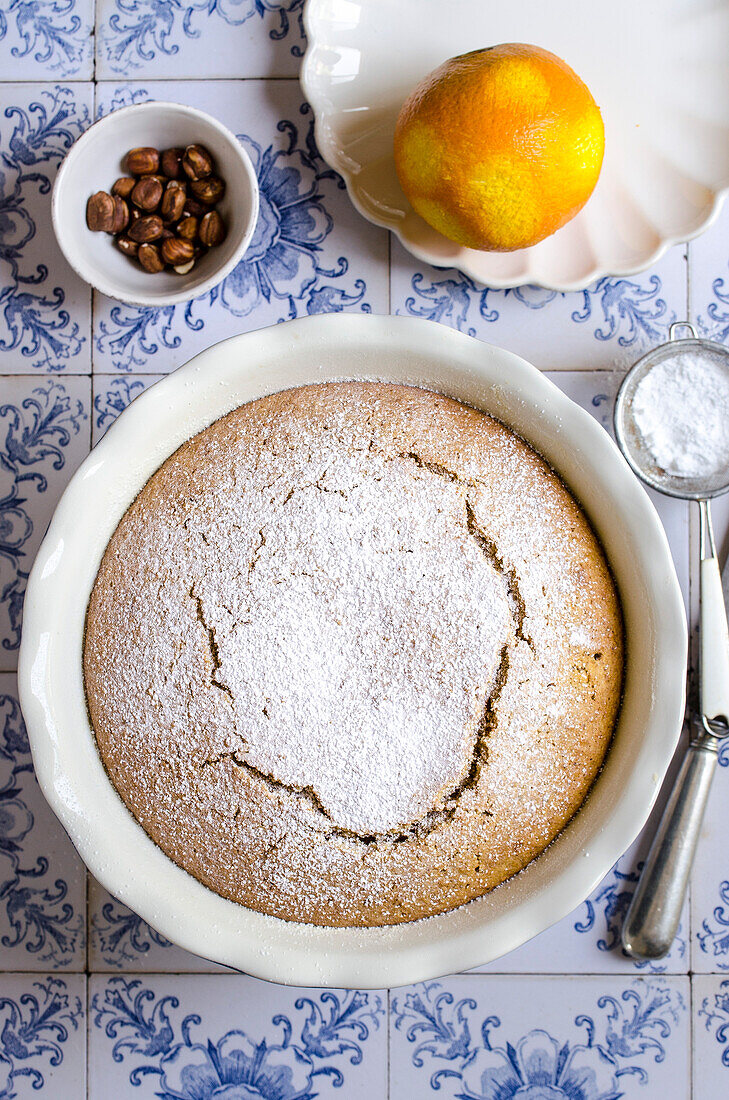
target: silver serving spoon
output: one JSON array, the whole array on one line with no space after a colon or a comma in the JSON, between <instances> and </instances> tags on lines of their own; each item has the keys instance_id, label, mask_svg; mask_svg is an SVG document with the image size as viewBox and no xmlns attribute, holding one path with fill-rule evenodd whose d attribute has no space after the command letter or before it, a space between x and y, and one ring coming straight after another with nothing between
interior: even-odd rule
<instances>
[{"instance_id":1,"label":"silver serving spoon","mask_svg":"<svg viewBox=\"0 0 729 1100\"><path fill-rule=\"evenodd\" d=\"M660 958L668 952L676 934L721 739L729 733L729 632L711 520L710 499L729 490L729 470L704 478L683 478L668 473L657 466L636 428L632 404L638 384L657 364L688 352L711 358L729 376L729 351L717 343L697 338L694 327L684 322L671 324L668 341L636 362L623 381L616 400L614 422L617 441L630 466L646 484L664 494L698 503L700 515L700 596L699 713L692 718L692 739L654 838L623 925L622 940L626 952L637 958ZM681 339L676 336L681 329L690 331L690 337ZM701 434L702 424L696 424L697 435Z\"/></svg>"}]
</instances>

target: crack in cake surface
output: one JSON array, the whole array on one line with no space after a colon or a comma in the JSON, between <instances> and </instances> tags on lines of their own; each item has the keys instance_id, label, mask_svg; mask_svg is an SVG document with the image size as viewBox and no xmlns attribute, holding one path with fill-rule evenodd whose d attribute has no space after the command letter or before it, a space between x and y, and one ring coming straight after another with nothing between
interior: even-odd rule
<instances>
[{"instance_id":1,"label":"crack in cake surface","mask_svg":"<svg viewBox=\"0 0 729 1100\"><path fill-rule=\"evenodd\" d=\"M311 792L313 804L340 834L368 840L400 837L414 828L429 829L448 811L473 767L481 716L500 672L503 646L512 642L519 627L501 572L468 525L461 482L417 462L415 475L408 467L413 456L384 456L371 448L323 455L317 477L289 485L264 526L251 517L251 529L258 532L249 562L245 614L228 626L214 616L223 599L208 578L195 591L201 620L209 628L214 686L225 685L233 704L237 730L247 746L239 757L260 776L292 792Z\"/></svg>"},{"instance_id":2,"label":"crack in cake surface","mask_svg":"<svg viewBox=\"0 0 729 1100\"><path fill-rule=\"evenodd\" d=\"M366 843L400 843L430 832L453 815L458 797L477 782L479 771L486 761L488 736L495 724L498 699L508 676L510 643L505 643L502 649L492 689L486 699L469 758L463 774L444 798L442 808L430 810L419 819L408 823L406 827L367 834L338 826L319 796L314 785L298 786L287 783L253 765L244 755L248 742L241 736L241 751L229 751L205 761L205 766L212 766L226 759L272 786L304 799L331 824L328 834ZM526 642L533 650L534 642L524 633L525 605L519 591L515 571L506 567L492 540L487 538L477 523L472 505L466 495L464 501L467 528L488 561L505 581L507 597L510 601L516 639ZM214 630L207 625L200 600L191 589L190 594L195 599L198 618L208 632L213 665L212 684L227 692L231 699L235 698L230 688L215 678L221 663ZM463 480L444 467L423 461L411 453L401 457L416 460L417 465L462 486L473 486L475 482ZM266 539L261 528L249 570L254 568ZM289 502L297 488L313 488L345 495L340 490L324 490L317 482L288 490L285 501ZM300 571L297 575L313 578L315 573ZM262 713L269 718L267 705L263 705Z\"/></svg>"},{"instance_id":3,"label":"crack in cake surface","mask_svg":"<svg viewBox=\"0 0 729 1100\"><path fill-rule=\"evenodd\" d=\"M212 767L227 760L275 789L283 790L310 803L311 807L331 823L325 835L359 842L368 845L375 843L396 844L424 837L443 823L451 819L456 810L458 800L464 791L476 786L481 768L486 764L488 748L487 743L488 737L495 725L498 699L507 679L510 647L507 643L503 648L493 689L486 701L479 724L470 759L470 764L462 778L445 799L443 809L430 811L420 819L409 824L408 828L373 834L363 834L337 825L312 786L300 787L285 783L255 767L238 751L223 752L203 762L203 767ZM483 810L484 816L492 816L489 811Z\"/></svg>"}]
</instances>

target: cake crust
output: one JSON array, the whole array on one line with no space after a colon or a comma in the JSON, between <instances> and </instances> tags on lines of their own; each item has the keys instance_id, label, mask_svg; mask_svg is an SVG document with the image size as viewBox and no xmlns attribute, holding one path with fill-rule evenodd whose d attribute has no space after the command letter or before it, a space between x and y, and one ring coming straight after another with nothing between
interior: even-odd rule
<instances>
[{"instance_id":1,"label":"cake crust","mask_svg":"<svg viewBox=\"0 0 729 1100\"><path fill-rule=\"evenodd\" d=\"M524 441L488 415L428 390L382 383L346 382L307 386L274 394L238 408L181 446L149 480L122 519L106 549L89 602L83 658L87 703L100 754L117 792L148 834L168 856L215 892L271 916L326 925L382 925L432 916L477 898L523 868L551 842L580 807L604 760L619 708L624 660L619 599L601 548L582 510L554 472Z\"/></svg>"}]
</instances>

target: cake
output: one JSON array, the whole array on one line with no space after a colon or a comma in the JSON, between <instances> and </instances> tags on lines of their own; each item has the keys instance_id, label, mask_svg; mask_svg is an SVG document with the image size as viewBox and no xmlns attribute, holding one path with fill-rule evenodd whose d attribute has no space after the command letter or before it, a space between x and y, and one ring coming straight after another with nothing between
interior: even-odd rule
<instances>
[{"instance_id":1,"label":"cake","mask_svg":"<svg viewBox=\"0 0 729 1100\"><path fill-rule=\"evenodd\" d=\"M287 390L238 407L183 444L152 476L123 516L103 556L87 611L83 664L89 714L101 758L115 789L141 826L168 857L216 893L273 917L333 926L396 924L438 914L477 898L518 872L547 847L580 808L603 762L620 704L624 650L619 600L605 557L585 514L558 476L532 448L498 420L445 396L410 386L341 381Z\"/></svg>"}]
</instances>

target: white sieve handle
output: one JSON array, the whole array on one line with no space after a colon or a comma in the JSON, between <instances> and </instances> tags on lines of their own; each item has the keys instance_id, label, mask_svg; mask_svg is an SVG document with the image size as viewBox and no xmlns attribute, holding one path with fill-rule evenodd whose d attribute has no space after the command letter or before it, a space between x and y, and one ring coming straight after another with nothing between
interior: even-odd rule
<instances>
[{"instance_id":1,"label":"white sieve handle","mask_svg":"<svg viewBox=\"0 0 729 1100\"><path fill-rule=\"evenodd\" d=\"M720 735L729 731L729 632L721 580L714 542L709 505L708 501L702 499L699 503L700 513L700 705L702 715L713 732Z\"/></svg>"}]
</instances>

